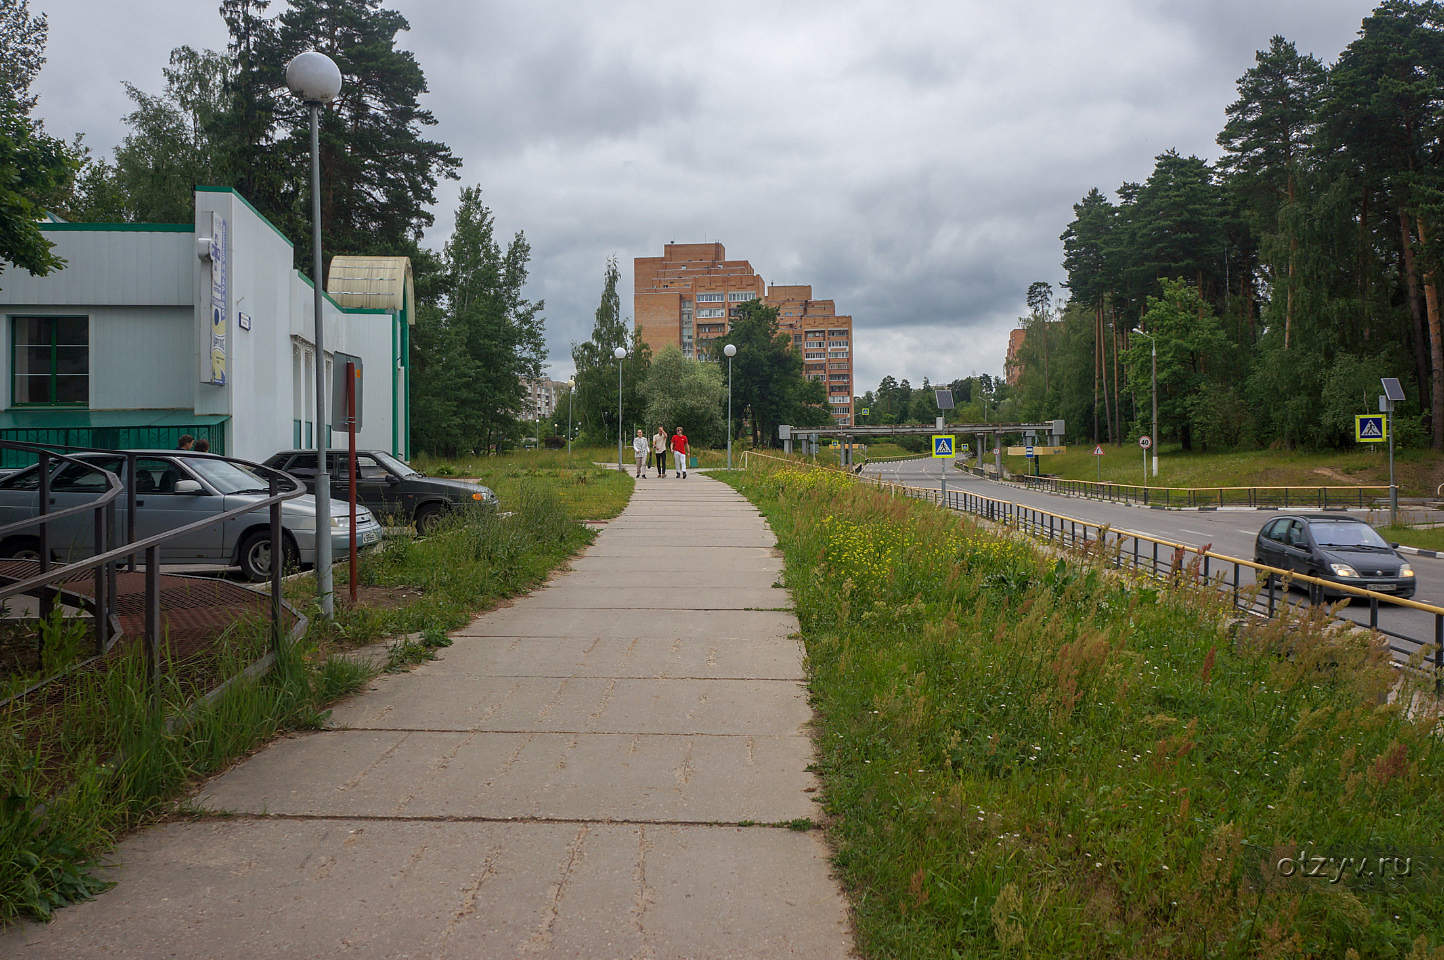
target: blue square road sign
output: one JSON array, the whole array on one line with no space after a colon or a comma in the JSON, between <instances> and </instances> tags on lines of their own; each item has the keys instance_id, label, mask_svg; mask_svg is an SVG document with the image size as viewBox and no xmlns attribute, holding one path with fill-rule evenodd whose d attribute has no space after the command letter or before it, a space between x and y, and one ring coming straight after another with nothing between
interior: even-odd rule
<instances>
[{"instance_id":1,"label":"blue square road sign","mask_svg":"<svg viewBox=\"0 0 1444 960\"><path fill-rule=\"evenodd\" d=\"M1355 415L1355 426L1356 442L1385 442L1387 438L1387 419L1385 414L1370 414L1366 415Z\"/></svg>"},{"instance_id":2,"label":"blue square road sign","mask_svg":"<svg viewBox=\"0 0 1444 960\"><path fill-rule=\"evenodd\" d=\"M949 458L954 457L954 436L950 435L932 435L932 457L937 458Z\"/></svg>"}]
</instances>

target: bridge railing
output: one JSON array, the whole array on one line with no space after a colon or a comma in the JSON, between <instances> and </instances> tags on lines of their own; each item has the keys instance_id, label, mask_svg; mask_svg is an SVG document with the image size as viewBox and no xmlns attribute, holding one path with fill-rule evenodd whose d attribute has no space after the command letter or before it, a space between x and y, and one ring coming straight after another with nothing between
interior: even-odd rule
<instances>
[{"instance_id":1,"label":"bridge railing","mask_svg":"<svg viewBox=\"0 0 1444 960\"><path fill-rule=\"evenodd\" d=\"M1168 508L1217 508L1232 506L1259 509L1314 509L1367 508L1377 499L1389 497L1389 485L1282 485L1174 487L1016 475L1004 479L1023 487L1057 494L1116 502Z\"/></svg>"},{"instance_id":2,"label":"bridge railing","mask_svg":"<svg viewBox=\"0 0 1444 960\"><path fill-rule=\"evenodd\" d=\"M1350 606L1328 608L1334 620L1367 627L1386 639L1391 651L1407 659L1426 654L1430 659L1436 692L1444 692L1444 607L1310 576L1146 534L1115 530L1109 525L962 490L949 490L945 496L936 487L917 487L753 451L751 455L770 467L781 466L829 470L893 495L922 500L1016 530L1038 540L1067 549L1081 550L1103 559L1108 565L1170 584L1193 584L1211 587L1227 598L1234 609L1271 619L1286 610L1300 611L1305 605L1291 595L1293 586L1305 590L1308 606L1320 606L1330 594L1358 603L1368 616L1357 620L1342 614ZM1389 607L1427 615L1432 626L1429 636L1422 638L1380 626L1380 611Z\"/></svg>"}]
</instances>

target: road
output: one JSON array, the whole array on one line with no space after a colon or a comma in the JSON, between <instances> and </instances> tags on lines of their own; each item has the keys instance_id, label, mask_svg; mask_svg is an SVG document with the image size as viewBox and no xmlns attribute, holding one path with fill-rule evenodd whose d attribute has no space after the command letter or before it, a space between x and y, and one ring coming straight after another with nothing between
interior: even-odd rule
<instances>
[{"instance_id":1,"label":"road","mask_svg":"<svg viewBox=\"0 0 1444 960\"><path fill-rule=\"evenodd\" d=\"M1085 499L1020 488L949 469L947 482L949 491L961 490L1033 507L1097 524L1105 523L1115 530L1144 534L1200 548L1211 545L1212 551L1252 561L1256 532L1278 512L1263 510L1172 511ZM941 460L920 459L869 464L863 468L866 475L911 486L939 487ZM1416 610L1380 609L1380 627L1414 641L1414 645L1434 642L1435 617ZM1409 556L1419 579L1415 601L1444 607L1444 559ZM1342 612L1352 619L1367 622L1369 609L1357 606ZM1244 567L1240 582L1253 584L1252 571Z\"/></svg>"}]
</instances>

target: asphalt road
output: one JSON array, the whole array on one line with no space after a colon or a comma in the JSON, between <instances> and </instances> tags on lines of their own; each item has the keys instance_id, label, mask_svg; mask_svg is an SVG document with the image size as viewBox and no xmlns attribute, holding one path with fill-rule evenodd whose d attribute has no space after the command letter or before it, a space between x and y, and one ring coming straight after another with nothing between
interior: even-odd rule
<instances>
[{"instance_id":1,"label":"asphalt road","mask_svg":"<svg viewBox=\"0 0 1444 960\"><path fill-rule=\"evenodd\" d=\"M1279 512L1259 510L1172 511L1084 499L1019 488L1013 485L983 479L949 468L947 483L949 491L960 490L1038 508L1092 523L1105 523L1115 530L1144 534L1252 561L1255 538L1259 529ZM939 460L921 459L868 464L863 473L874 477L911 486L939 487L940 473ZM1380 628L1408 639L1400 644L1407 649L1434 641L1435 617L1417 610L1380 609ZM1416 601L1444 607L1444 559L1407 556L1418 575ZM1367 624L1368 607L1345 608L1342 615ZM1240 583L1253 584L1252 570L1243 568ZM1376 522L1381 518L1351 510L1352 514ZM1295 601L1305 596L1296 591Z\"/></svg>"}]
</instances>

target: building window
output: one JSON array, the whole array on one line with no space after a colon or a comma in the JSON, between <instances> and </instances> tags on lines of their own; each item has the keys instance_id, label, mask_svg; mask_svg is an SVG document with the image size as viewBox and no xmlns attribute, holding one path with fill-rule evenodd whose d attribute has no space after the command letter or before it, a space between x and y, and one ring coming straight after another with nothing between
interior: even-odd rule
<instances>
[{"instance_id":1,"label":"building window","mask_svg":"<svg viewBox=\"0 0 1444 960\"><path fill-rule=\"evenodd\" d=\"M725 308L708 307L706 308L698 308L695 315L698 319L717 318L724 318L726 314ZM702 296L699 296L698 300L702 300Z\"/></svg>"},{"instance_id":2,"label":"building window","mask_svg":"<svg viewBox=\"0 0 1444 960\"><path fill-rule=\"evenodd\" d=\"M825 359L825 354L818 352L807 352L805 355L805 359L810 360L820 360Z\"/></svg>"},{"instance_id":3,"label":"building window","mask_svg":"<svg viewBox=\"0 0 1444 960\"><path fill-rule=\"evenodd\" d=\"M88 401L89 350L88 317L17 317L12 320L13 402L17 405L86 405Z\"/></svg>"},{"instance_id":4,"label":"building window","mask_svg":"<svg viewBox=\"0 0 1444 960\"><path fill-rule=\"evenodd\" d=\"M745 302L756 299L756 294L750 291L730 291L727 295L728 301L734 303L741 302Z\"/></svg>"},{"instance_id":5,"label":"building window","mask_svg":"<svg viewBox=\"0 0 1444 960\"><path fill-rule=\"evenodd\" d=\"M828 347L836 347L845 348L849 346L849 341L845 339L838 340L828 340Z\"/></svg>"},{"instance_id":6,"label":"building window","mask_svg":"<svg viewBox=\"0 0 1444 960\"><path fill-rule=\"evenodd\" d=\"M719 292L698 292L695 297L697 303L721 303L724 299L723 293Z\"/></svg>"}]
</instances>

